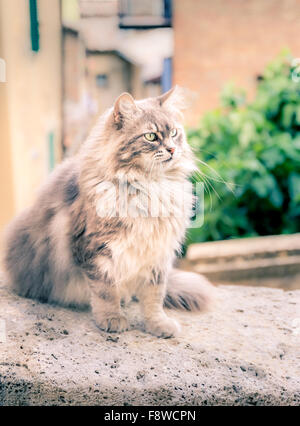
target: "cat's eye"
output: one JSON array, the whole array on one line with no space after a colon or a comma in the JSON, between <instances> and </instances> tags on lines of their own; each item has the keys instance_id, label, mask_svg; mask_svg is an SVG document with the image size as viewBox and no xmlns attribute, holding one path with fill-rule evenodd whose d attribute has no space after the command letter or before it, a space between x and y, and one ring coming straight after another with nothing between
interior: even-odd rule
<instances>
[{"instance_id":1,"label":"cat's eye","mask_svg":"<svg viewBox=\"0 0 300 426\"><path fill-rule=\"evenodd\" d=\"M175 137L177 134L177 129L175 128L171 130L170 135L171 137Z\"/></svg>"},{"instance_id":2,"label":"cat's eye","mask_svg":"<svg viewBox=\"0 0 300 426\"><path fill-rule=\"evenodd\" d=\"M155 133L145 133L144 136L146 140L152 142L157 140L157 134Z\"/></svg>"}]
</instances>

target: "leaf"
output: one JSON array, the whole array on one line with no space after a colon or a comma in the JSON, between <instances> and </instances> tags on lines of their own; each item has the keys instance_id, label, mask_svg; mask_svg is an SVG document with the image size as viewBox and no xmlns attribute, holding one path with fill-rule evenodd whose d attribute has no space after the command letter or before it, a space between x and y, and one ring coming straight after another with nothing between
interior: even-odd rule
<instances>
[{"instance_id":1,"label":"leaf","mask_svg":"<svg viewBox=\"0 0 300 426\"><path fill-rule=\"evenodd\" d=\"M279 186L277 186L273 188L269 196L269 200L272 204L274 207L279 208L282 206L283 201L283 197L282 193L278 187Z\"/></svg>"},{"instance_id":2,"label":"leaf","mask_svg":"<svg viewBox=\"0 0 300 426\"><path fill-rule=\"evenodd\" d=\"M296 201L299 202L300 200L300 174L296 173L291 173L289 176L288 180L288 184L289 192L291 199Z\"/></svg>"},{"instance_id":3,"label":"leaf","mask_svg":"<svg viewBox=\"0 0 300 426\"><path fill-rule=\"evenodd\" d=\"M296 115L296 109L294 105L292 104L288 104L283 107L282 114L281 122L283 126L283 127L288 128L292 127L293 119L294 119L294 115Z\"/></svg>"},{"instance_id":4,"label":"leaf","mask_svg":"<svg viewBox=\"0 0 300 426\"><path fill-rule=\"evenodd\" d=\"M274 189L276 185L274 178L270 175L266 175L262 176L253 178L251 182L250 181L250 186L254 191L260 198L266 198Z\"/></svg>"},{"instance_id":5,"label":"leaf","mask_svg":"<svg viewBox=\"0 0 300 426\"><path fill-rule=\"evenodd\" d=\"M261 158L265 164L268 169L272 169L276 167L278 165L283 163L285 159L285 157L283 153L276 147L271 147L263 152L261 155Z\"/></svg>"}]
</instances>

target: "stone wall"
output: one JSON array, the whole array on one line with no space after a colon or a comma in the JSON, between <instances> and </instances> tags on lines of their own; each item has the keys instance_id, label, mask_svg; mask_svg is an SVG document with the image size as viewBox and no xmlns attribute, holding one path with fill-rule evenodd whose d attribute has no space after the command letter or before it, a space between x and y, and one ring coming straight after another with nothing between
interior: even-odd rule
<instances>
[{"instance_id":1,"label":"stone wall","mask_svg":"<svg viewBox=\"0 0 300 426\"><path fill-rule=\"evenodd\" d=\"M300 328L300 291L288 291L273 289L233 286L220 286L216 305L211 312L196 314L185 312L169 312L181 322L182 332L179 337L165 340L156 338L144 332L137 303L133 303L128 312L132 329L122 334L106 334L97 329L89 312L77 312L17 297L0 284L0 405L180 405L300 405L300 362L299 358Z\"/></svg>"}]
</instances>

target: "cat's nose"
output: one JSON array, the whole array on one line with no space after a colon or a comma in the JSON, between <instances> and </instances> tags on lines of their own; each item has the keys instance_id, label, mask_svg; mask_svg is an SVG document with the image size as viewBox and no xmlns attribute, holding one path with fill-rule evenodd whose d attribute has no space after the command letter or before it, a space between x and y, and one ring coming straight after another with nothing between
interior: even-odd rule
<instances>
[{"instance_id":1,"label":"cat's nose","mask_svg":"<svg viewBox=\"0 0 300 426\"><path fill-rule=\"evenodd\" d=\"M166 150L172 155L173 155L175 151L175 147L167 147Z\"/></svg>"}]
</instances>

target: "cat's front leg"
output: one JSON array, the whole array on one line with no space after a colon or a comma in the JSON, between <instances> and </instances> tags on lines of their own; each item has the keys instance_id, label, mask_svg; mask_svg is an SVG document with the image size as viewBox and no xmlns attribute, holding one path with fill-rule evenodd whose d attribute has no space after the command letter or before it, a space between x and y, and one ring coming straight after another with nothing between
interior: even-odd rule
<instances>
[{"instance_id":1,"label":"cat's front leg","mask_svg":"<svg viewBox=\"0 0 300 426\"><path fill-rule=\"evenodd\" d=\"M139 291L139 298L143 311L146 331L159 337L166 338L172 337L178 335L180 332L180 327L177 321L169 317L165 312L163 308L163 304L166 291L166 274L161 271L153 270L149 281L144 283L144 284Z\"/></svg>"},{"instance_id":2,"label":"cat's front leg","mask_svg":"<svg viewBox=\"0 0 300 426\"><path fill-rule=\"evenodd\" d=\"M121 332L128 329L128 323L126 317L122 314L121 309L120 296L116 284L113 279L106 274L97 274L97 279L90 279L91 301L92 312L96 323L99 328L107 332Z\"/></svg>"}]
</instances>

